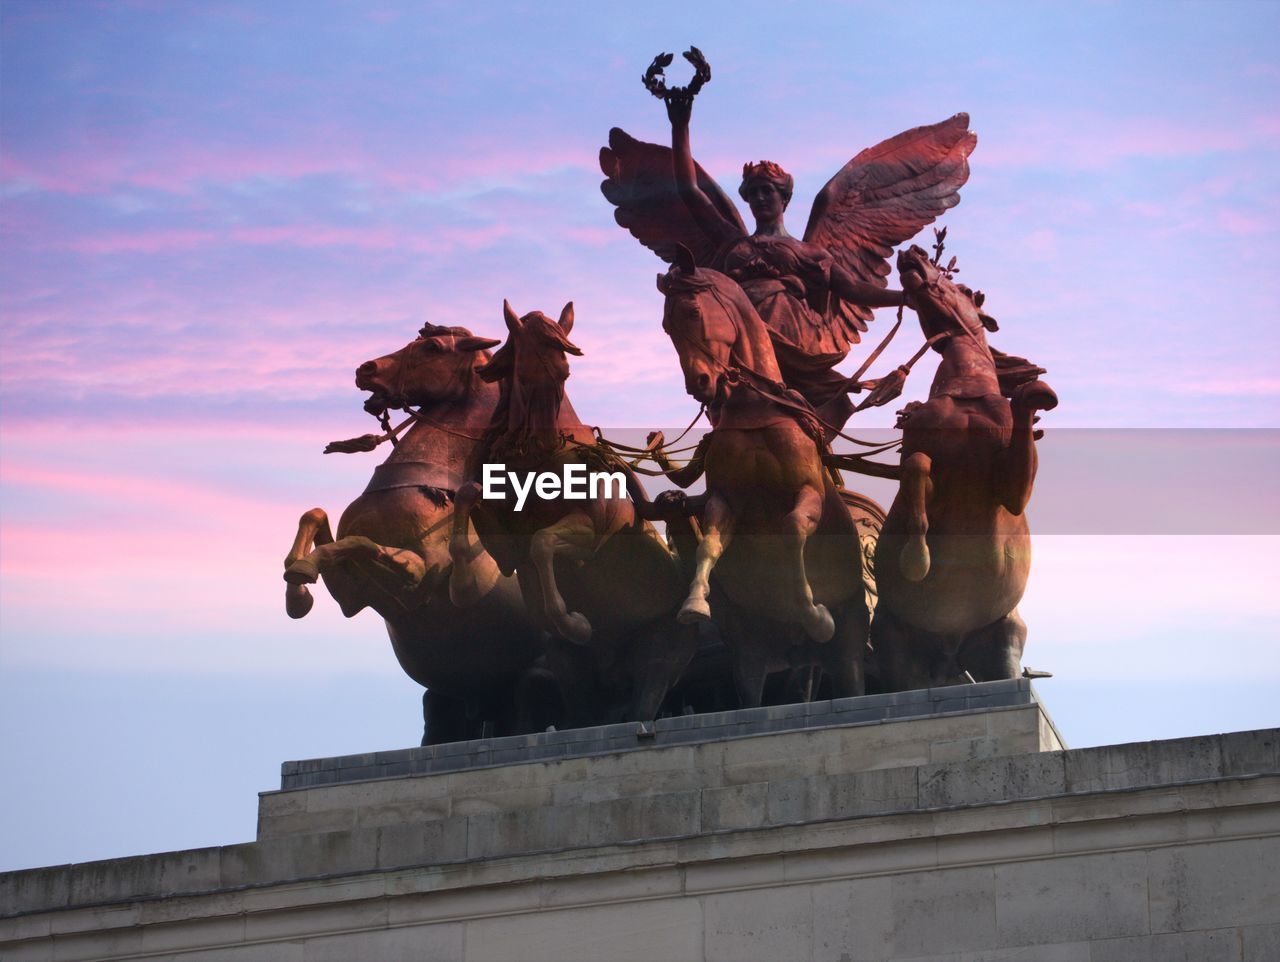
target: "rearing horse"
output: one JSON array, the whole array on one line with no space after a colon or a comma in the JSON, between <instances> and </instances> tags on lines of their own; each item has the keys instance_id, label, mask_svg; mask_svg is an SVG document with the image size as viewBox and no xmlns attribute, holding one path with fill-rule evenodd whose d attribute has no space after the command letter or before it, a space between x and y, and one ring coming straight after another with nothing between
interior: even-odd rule
<instances>
[{"instance_id":1,"label":"rearing horse","mask_svg":"<svg viewBox=\"0 0 1280 962\"><path fill-rule=\"evenodd\" d=\"M547 493L539 483L520 508L510 499L485 499L477 482L485 464L500 464L521 474L563 473L572 466L611 474L624 466L596 446L594 431L579 420L563 391L569 372L567 356L582 353L569 339L575 317L570 303L556 321L537 311L521 317L504 303L508 340L478 375L500 385L502 393L483 444L473 454L467 469L471 481L460 489L450 550L459 558L470 554L468 519L504 574L516 573L530 614L550 632L546 661L560 687L567 724L599 724L601 717L652 720L693 654L697 634L674 621L683 588L677 563L652 526L641 519L631 494L643 495L633 477L623 486L593 485L587 498L570 497L567 492ZM456 565L450 595L463 601L472 593L466 569Z\"/></svg>"},{"instance_id":2,"label":"rearing horse","mask_svg":"<svg viewBox=\"0 0 1280 962\"><path fill-rule=\"evenodd\" d=\"M1030 563L1030 537L1024 510L1030 498L1037 467L1033 425L1036 411L1055 408L1057 395L1038 379L1043 370L1020 359L991 351L985 331L996 330L995 320L981 311L982 297L957 284L916 245L898 255L898 270L926 338L947 335L934 346L943 356L926 402L908 404L898 422L903 431L901 485L879 537L875 567L879 597L872 634L884 686L890 691L961 682L965 672L978 681L1017 677L1027 628L1015 610L1026 584Z\"/></svg>"},{"instance_id":3,"label":"rearing horse","mask_svg":"<svg viewBox=\"0 0 1280 962\"><path fill-rule=\"evenodd\" d=\"M862 584L862 560L856 528L822 460L821 427L803 401L785 388L767 328L737 282L711 269L696 269L687 258L657 282L666 299L663 326L677 348L689 395L707 405L714 425L701 450L707 489L693 579L678 617L687 623L711 617L712 601L731 652L742 707L760 705L766 675L774 671L817 665L828 675L835 696L860 694L869 619Z\"/></svg>"},{"instance_id":4,"label":"rearing horse","mask_svg":"<svg viewBox=\"0 0 1280 962\"><path fill-rule=\"evenodd\" d=\"M396 657L407 674L429 690L424 697L425 743L477 738L490 721L498 734L515 734L546 727L521 694L542 648L540 634L528 617L515 579L501 576L493 559L480 550L451 557L447 547L454 516L453 493L464 479L464 464L497 406L499 391L476 374L498 341L474 336L464 328L427 325L416 339L398 351L361 364L355 374L357 388L371 392L366 410L418 407L412 421L364 491L343 512L334 536L327 513L315 507L300 518L297 536L285 560L286 608L292 618L304 617L314 602L308 586L321 578L347 618L370 606L384 619ZM461 609L451 603L447 584L456 571L476 584L472 605Z\"/></svg>"}]
</instances>

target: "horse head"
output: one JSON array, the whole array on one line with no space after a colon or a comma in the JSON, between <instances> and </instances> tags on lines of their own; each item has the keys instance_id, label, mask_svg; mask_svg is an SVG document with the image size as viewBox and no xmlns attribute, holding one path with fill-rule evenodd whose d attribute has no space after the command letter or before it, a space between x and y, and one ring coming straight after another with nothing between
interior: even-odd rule
<instances>
[{"instance_id":1,"label":"horse head","mask_svg":"<svg viewBox=\"0 0 1280 962\"><path fill-rule=\"evenodd\" d=\"M984 295L954 281L947 270L932 262L926 252L916 244L898 253L897 264L902 285L908 296L910 305L917 312L922 330L927 338L946 333L970 335L985 345L983 330L995 332L998 328L995 319L981 310L984 300ZM945 340L934 348L941 352L945 345Z\"/></svg>"},{"instance_id":2,"label":"horse head","mask_svg":"<svg viewBox=\"0 0 1280 962\"><path fill-rule=\"evenodd\" d=\"M687 393L704 405L726 400L739 371L745 370L771 381L782 381L766 327L740 286L729 277L711 269L694 267L691 259L682 256L667 274L657 276L657 286L665 298L663 327L676 348L684 375Z\"/></svg>"},{"instance_id":3,"label":"horse head","mask_svg":"<svg viewBox=\"0 0 1280 962\"><path fill-rule=\"evenodd\" d=\"M426 406L466 398L477 386L477 372L491 358L487 350L501 342L487 338L474 336L465 328L426 324L417 338L396 352L363 363L356 370L355 382L359 389L372 392L365 408L378 411L412 405Z\"/></svg>"},{"instance_id":4,"label":"horse head","mask_svg":"<svg viewBox=\"0 0 1280 962\"><path fill-rule=\"evenodd\" d=\"M581 356L583 352L567 338L574 324L573 303L566 304L557 321L536 310L520 317L504 300L504 316L509 333L506 341L487 364L478 370L479 376L487 382L501 384L502 398L494 418L505 420L500 426L509 434L527 438L533 436L558 437L565 382L569 375L568 355Z\"/></svg>"}]
</instances>

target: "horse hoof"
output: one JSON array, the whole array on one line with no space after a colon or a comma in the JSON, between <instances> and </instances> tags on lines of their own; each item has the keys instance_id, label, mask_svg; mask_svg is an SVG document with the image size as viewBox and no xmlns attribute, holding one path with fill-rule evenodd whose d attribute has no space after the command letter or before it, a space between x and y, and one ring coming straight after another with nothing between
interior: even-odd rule
<instances>
[{"instance_id":1,"label":"horse hoof","mask_svg":"<svg viewBox=\"0 0 1280 962\"><path fill-rule=\"evenodd\" d=\"M589 645L592 635L592 626L586 617L577 612L570 612L565 618L561 629L561 633L565 639L574 644L581 645Z\"/></svg>"},{"instance_id":2,"label":"horse hoof","mask_svg":"<svg viewBox=\"0 0 1280 962\"><path fill-rule=\"evenodd\" d=\"M319 577L319 570L317 564L306 558L297 560L287 568L283 576L285 581L291 585L297 586L316 583Z\"/></svg>"},{"instance_id":3,"label":"horse hoof","mask_svg":"<svg viewBox=\"0 0 1280 962\"><path fill-rule=\"evenodd\" d=\"M305 586L294 584L289 584L286 589L285 603L287 615L293 619L299 619L305 616L313 608L314 598L310 592Z\"/></svg>"},{"instance_id":4,"label":"horse hoof","mask_svg":"<svg viewBox=\"0 0 1280 962\"><path fill-rule=\"evenodd\" d=\"M915 582L923 581L930 571L931 561L928 545L922 542L918 544L909 543L904 546L900 554L900 568L903 575L908 581Z\"/></svg>"},{"instance_id":5,"label":"horse hoof","mask_svg":"<svg viewBox=\"0 0 1280 962\"><path fill-rule=\"evenodd\" d=\"M677 622L685 625L696 624L710 619L711 613L708 602L702 598L688 598L677 614Z\"/></svg>"},{"instance_id":6,"label":"horse hoof","mask_svg":"<svg viewBox=\"0 0 1280 962\"><path fill-rule=\"evenodd\" d=\"M812 641L819 643L824 643L830 641L834 634L835 628L834 619L825 605L818 604L811 607L804 617L802 624L805 631Z\"/></svg>"},{"instance_id":7,"label":"horse hoof","mask_svg":"<svg viewBox=\"0 0 1280 962\"><path fill-rule=\"evenodd\" d=\"M1037 379L1022 385L1016 390L1015 399L1018 404L1032 410L1053 410L1058 404L1058 397L1049 385Z\"/></svg>"}]
</instances>

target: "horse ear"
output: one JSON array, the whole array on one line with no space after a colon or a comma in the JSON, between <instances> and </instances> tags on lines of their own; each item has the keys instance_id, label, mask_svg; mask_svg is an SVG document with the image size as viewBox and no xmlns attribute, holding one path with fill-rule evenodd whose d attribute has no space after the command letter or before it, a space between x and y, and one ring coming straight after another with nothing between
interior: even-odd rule
<instances>
[{"instance_id":1,"label":"horse ear","mask_svg":"<svg viewBox=\"0 0 1280 962\"><path fill-rule=\"evenodd\" d=\"M676 257L675 260L675 265L681 273L688 274L693 274L696 270L696 264L693 254L687 247L682 244L676 243L675 248Z\"/></svg>"},{"instance_id":2,"label":"horse ear","mask_svg":"<svg viewBox=\"0 0 1280 962\"><path fill-rule=\"evenodd\" d=\"M571 301L566 304L561 313L558 322L561 329L565 335L571 333L574 322L574 311L573 302Z\"/></svg>"},{"instance_id":3,"label":"horse ear","mask_svg":"<svg viewBox=\"0 0 1280 962\"><path fill-rule=\"evenodd\" d=\"M502 341L476 336L466 336L457 338L455 345L458 350L464 352L472 352L490 349L500 344Z\"/></svg>"},{"instance_id":4,"label":"horse ear","mask_svg":"<svg viewBox=\"0 0 1280 962\"><path fill-rule=\"evenodd\" d=\"M510 332L517 333L521 328L521 322L519 317L510 306L508 301L504 299L503 307L506 324Z\"/></svg>"},{"instance_id":5,"label":"horse ear","mask_svg":"<svg viewBox=\"0 0 1280 962\"><path fill-rule=\"evenodd\" d=\"M495 383L510 377L514 367L514 353L510 344L504 346L492 355L489 361L475 368L476 374L487 383Z\"/></svg>"}]
</instances>

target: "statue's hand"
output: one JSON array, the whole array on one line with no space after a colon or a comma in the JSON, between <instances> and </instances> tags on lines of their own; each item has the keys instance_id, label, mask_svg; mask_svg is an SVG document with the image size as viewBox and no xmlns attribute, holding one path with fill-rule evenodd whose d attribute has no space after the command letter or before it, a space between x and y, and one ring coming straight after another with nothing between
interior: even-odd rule
<instances>
[{"instance_id":1,"label":"statue's hand","mask_svg":"<svg viewBox=\"0 0 1280 962\"><path fill-rule=\"evenodd\" d=\"M689 126L694 96L688 90L682 89L669 90L664 98L666 105L668 118L673 127Z\"/></svg>"}]
</instances>

